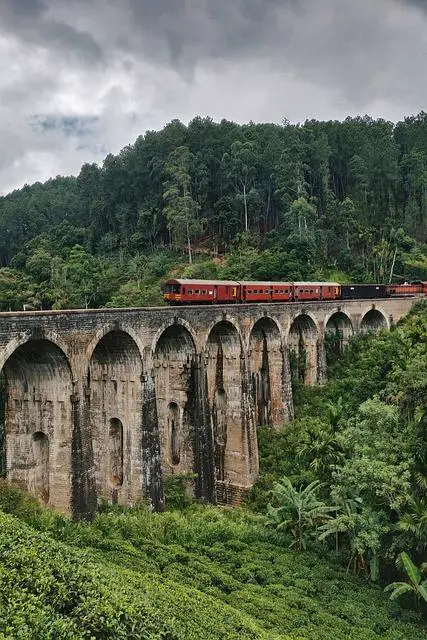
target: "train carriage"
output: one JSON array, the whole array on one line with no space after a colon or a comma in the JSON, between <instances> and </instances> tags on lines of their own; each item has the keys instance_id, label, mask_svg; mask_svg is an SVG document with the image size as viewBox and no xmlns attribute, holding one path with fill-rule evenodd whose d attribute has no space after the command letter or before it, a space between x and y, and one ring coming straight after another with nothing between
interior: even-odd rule
<instances>
[{"instance_id":1,"label":"train carriage","mask_svg":"<svg viewBox=\"0 0 427 640\"><path fill-rule=\"evenodd\" d=\"M294 282L294 300L297 301L324 300L331 300L340 299L341 289L341 284L334 282Z\"/></svg>"},{"instance_id":2,"label":"train carriage","mask_svg":"<svg viewBox=\"0 0 427 640\"><path fill-rule=\"evenodd\" d=\"M390 297L409 297L417 295L425 294L425 283L421 282L412 282L414 283L395 284L391 284L387 286L387 292Z\"/></svg>"},{"instance_id":3,"label":"train carriage","mask_svg":"<svg viewBox=\"0 0 427 640\"><path fill-rule=\"evenodd\" d=\"M220 281L208 280L186 279L169 279L164 286L164 300L172 304L186 304L235 303L239 302L240 292L239 282L233 281Z\"/></svg>"},{"instance_id":4,"label":"train carriage","mask_svg":"<svg viewBox=\"0 0 427 640\"><path fill-rule=\"evenodd\" d=\"M362 299L379 299L388 297L387 286L383 284L378 285L374 284L347 284L345 285L341 285L341 296L343 300Z\"/></svg>"},{"instance_id":5,"label":"train carriage","mask_svg":"<svg viewBox=\"0 0 427 640\"><path fill-rule=\"evenodd\" d=\"M271 302L271 282L241 281L239 282L240 288L240 302Z\"/></svg>"}]
</instances>

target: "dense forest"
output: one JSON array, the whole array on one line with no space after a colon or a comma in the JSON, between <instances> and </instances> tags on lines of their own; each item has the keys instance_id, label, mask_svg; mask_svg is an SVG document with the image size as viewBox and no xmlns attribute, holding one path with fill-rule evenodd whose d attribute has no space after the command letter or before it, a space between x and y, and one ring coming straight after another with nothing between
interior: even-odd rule
<instances>
[{"instance_id":1,"label":"dense forest","mask_svg":"<svg viewBox=\"0 0 427 640\"><path fill-rule=\"evenodd\" d=\"M271 279L338 279L342 281L385 281L427 277L427 114L421 113L396 124L367 116L327 122L307 121L303 124L239 124L197 117L187 125L174 120L160 131L146 133L116 156L109 154L101 166L85 164L77 177L58 177L43 184L37 183L0 198L0 309L89 307L158 304L161 300L159 283L170 273L187 276Z\"/></svg>"},{"instance_id":2,"label":"dense forest","mask_svg":"<svg viewBox=\"0 0 427 640\"><path fill-rule=\"evenodd\" d=\"M322 388L308 389L295 384L297 419L280 430L260 429L261 476L244 507L235 510L197 504L185 490L186 478L177 476L167 479L165 513L149 513L143 505L130 509L105 506L92 523L74 522L37 504L35 500L0 480L0 639L115 638L158 640L319 640L420 640L424 638L427 600L426 560L427 536L427 429L427 305L422 302L401 324L389 332L355 338L344 357L330 364L330 382Z\"/></svg>"}]
</instances>

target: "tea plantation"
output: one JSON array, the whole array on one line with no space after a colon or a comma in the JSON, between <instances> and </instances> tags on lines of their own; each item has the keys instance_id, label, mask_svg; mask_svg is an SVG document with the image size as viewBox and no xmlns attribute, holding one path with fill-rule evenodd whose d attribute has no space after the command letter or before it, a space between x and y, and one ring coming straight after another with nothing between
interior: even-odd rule
<instances>
[{"instance_id":1,"label":"tea plantation","mask_svg":"<svg viewBox=\"0 0 427 640\"><path fill-rule=\"evenodd\" d=\"M0 639L115 638L161 640L231 639L310 640L326 639L341 640L416 640L426 636L412 612L403 617L397 604L391 604L380 588L347 574L340 566L314 553L295 554L289 550L289 539L269 528L257 517L246 512L194 506L183 512L173 511L162 514L150 514L144 509L102 512L92 524L73 523L61 516L42 509L26 496L2 483L0 499Z\"/></svg>"}]
</instances>

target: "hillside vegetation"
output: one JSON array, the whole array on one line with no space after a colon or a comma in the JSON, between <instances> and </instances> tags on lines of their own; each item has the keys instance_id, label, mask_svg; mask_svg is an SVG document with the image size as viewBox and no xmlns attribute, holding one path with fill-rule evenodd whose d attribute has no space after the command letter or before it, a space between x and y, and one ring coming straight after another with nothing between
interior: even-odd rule
<instances>
[{"instance_id":1,"label":"hillside vegetation","mask_svg":"<svg viewBox=\"0 0 427 640\"><path fill-rule=\"evenodd\" d=\"M186 126L174 120L159 132L149 131L115 156L109 154L101 165L84 165L77 177L58 177L43 184L34 184L0 198L0 310L22 309L22 305L47 308L141 305L161 303L160 284L169 274L186 276L296 280L334 278L343 281L382 281L427 278L427 114L421 113L396 124L367 116L327 122L308 121L300 125L214 123L210 118L196 118Z\"/></svg>"},{"instance_id":2,"label":"hillside vegetation","mask_svg":"<svg viewBox=\"0 0 427 640\"><path fill-rule=\"evenodd\" d=\"M173 640L211 639L328 640L415 640L425 638L422 601L409 592L402 600L391 601L382 589L390 580L407 578L395 565L396 555L405 550L419 566L426 558L427 535L425 410L427 399L427 305L421 303L403 323L392 331L355 340L342 360L330 361L331 380L323 390L295 387L298 419L278 432L260 431L261 476L245 508L232 510L194 504L180 491L180 478L168 482L167 513L150 515L143 506L132 510L103 509L92 524L73 522L43 508L16 489L0 482L0 638L137 638ZM280 528L272 514L276 507L287 507L269 491L277 480L284 484L287 476L296 493L319 479L317 500L335 507L326 519L307 518L307 503L299 510L305 515L302 550L295 545L295 518L289 508Z\"/></svg>"}]
</instances>

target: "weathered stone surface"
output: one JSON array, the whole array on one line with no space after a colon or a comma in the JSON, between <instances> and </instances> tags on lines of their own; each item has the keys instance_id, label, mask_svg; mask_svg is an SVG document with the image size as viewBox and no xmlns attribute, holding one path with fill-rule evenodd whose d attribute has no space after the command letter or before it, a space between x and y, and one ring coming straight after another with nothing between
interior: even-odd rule
<instances>
[{"instance_id":1,"label":"weathered stone surface","mask_svg":"<svg viewBox=\"0 0 427 640\"><path fill-rule=\"evenodd\" d=\"M352 334L390 326L409 311L416 299L389 299L374 301L159 308L5 313L0 315L0 366L5 378L7 392L4 413L6 476L54 507L89 519L101 500L131 505L144 498L155 510L164 508L163 479L166 474L195 473L195 494L207 500L236 504L253 483L258 473L257 424L278 426L293 418L291 363L299 365L298 375L308 384L321 384L326 378L325 340L337 335L336 348L342 351Z\"/></svg>"}]
</instances>

